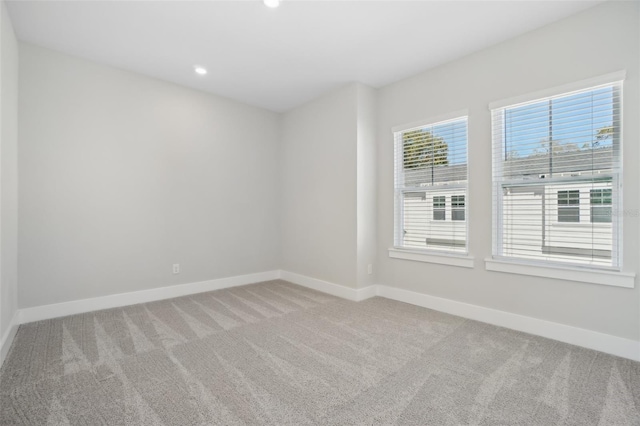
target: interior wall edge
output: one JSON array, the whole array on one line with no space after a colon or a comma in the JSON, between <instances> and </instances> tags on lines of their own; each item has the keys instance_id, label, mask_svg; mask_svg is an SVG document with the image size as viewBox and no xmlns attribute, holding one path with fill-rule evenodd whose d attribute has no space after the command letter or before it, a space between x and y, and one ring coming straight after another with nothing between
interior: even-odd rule
<instances>
[{"instance_id":1,"label":"interior wall edge","mask_svg":"<svg viewBox=\"0 0 640 426\"><path fill-rule=\"evenodd\" d=\"M339 284L333 283L304 275L284 270L280 271L280 278L286 281L308 288L338 297L356 302L365 300L376 295L376 285L372 285L358 289L349 287Z\"/></svg>"}]
</instances>

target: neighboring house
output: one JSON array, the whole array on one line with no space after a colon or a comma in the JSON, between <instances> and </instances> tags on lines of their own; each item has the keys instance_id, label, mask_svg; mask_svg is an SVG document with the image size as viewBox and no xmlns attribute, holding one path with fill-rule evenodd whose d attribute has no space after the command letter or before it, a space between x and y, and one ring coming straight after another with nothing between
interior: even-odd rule
<instances>
[{"instance_id":1,"label":"neighboring house","mask_svg":"<svg viewBox=\"0 0 640 426\"><path fill-rule=\"evenodd\" d=\"M452 250L466 252L467 227L466 218L467 196L464 185L467 178L467 164L457 164L456 165L427 167L404 171L405 186L418 188L425 187L426 191L405 192L403 205L404 243L405 247ZM461 184L463 187L455 187Z\"/></svg>"},{"instance_id":2,"label":"neighboring house","mask_svg":"<svg viewBox=\"0 0 640 426\"><path fill-rule=\"evenodd\" d=\"M607 175L611 172L613 148L609 146L597 149L562 151L550 156L546 154L534 154L521 158L507 160L505 173L510 182L502 187L502 196L495 200L518 214L504 215L510 218L502 223L502 238L503 252L507 255L535 259L543 257L578 263L609 265L615 236L612 232L613 209L612 190L614 183ZM465 183L468 167L464 164L430 167L405 171L405 184L412 187L424 187L425 191L405 192L404 205L404 241L406 246L425 249L465 251L467 230L466 220L468 203L466 189L455 188L456 184ZM582 164L590 164L591 171L578 170Z\"/></svg>"}]
</instances>

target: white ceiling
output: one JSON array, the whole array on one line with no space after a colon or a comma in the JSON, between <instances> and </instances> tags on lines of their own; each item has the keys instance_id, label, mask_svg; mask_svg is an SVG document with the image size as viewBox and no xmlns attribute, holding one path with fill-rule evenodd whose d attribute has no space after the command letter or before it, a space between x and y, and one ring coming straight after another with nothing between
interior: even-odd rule
<instances>
[{"instance_id":1,"label":"white ceiling","mask_svg":"<svg viewBox=\"0 0 640 426\"><path fill-rule=\"evenodd\" d=\"M234 1L12 1L7 3L18 38L24 41L205 91L276 111L288 110L348 82L358 81L374 87L380 87L542 26L595 5L601 1L317 1L284 0L278 9L269 9L259 0ZM192 69L195 64L205 66L209 71L206 76L197 76Z\"/></svg>"}]
</instances>

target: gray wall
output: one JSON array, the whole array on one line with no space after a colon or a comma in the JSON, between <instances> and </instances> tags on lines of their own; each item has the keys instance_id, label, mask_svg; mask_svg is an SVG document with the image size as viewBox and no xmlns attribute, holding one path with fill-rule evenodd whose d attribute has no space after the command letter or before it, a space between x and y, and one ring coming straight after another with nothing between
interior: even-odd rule
<instances>
[{"instance_id":1,"label":"gray wall","mask_svg":"<svg viewBox=\"0 0 640 426\"><path fill-rule=\"evenodd\" d=\"M352 83L282 115L282 138L280 147L281 165L280 187L281 193L282 266L283 270L354 288L361 288L375 283L375 273L368 274L367 266L376 262L376 141L375 134L376 94L374 89L359 83Z\"/></svg>"},{"instance_id":2,"label":"gray wall","mask_svg":"<svg viewBox=\"0 0 640 426\"><path fill-rule=\"evenodd\" d=\"M17 254L18 246L17 236L18 182L17 166L18 110L18 46L10 19L4 2L0 2L0 40L1 44L0 71L0 254L0 342L8 332L10 323L18 308L17 282L18 278Z\"/></svg>"},{"instance_id":3,"label":"gray wall","mask_svg":"<svg viewBox=\"0 0 640 426\"><path fill-rule=\"evenodd\" d=\"M19 233L19 302L21 308L278 269L279 243L277 193L278 116L271 112L132 73L125 72L27 44L20 44L20 85L19 128L20 132L19 185L20 226ZM172 276L171 264L180 262L182 273Z\"/></svg>"},{"instance_id":4,"label":"gray wall","mask_svg":"<svg viewBox=\"0 0 640 426\"><path fill-rule=\"evenodd\" d=\"M561 323L637 340L640 336L640 288L628 289L491 272L484 270L484 259L491 256L491 137L489 103L621 70L627 70L624 92L624 208L631 213L624 217L624 270L638 272L640 231L638 221L640 182L637 165L640 158L639 139L639 7L638 2L608 2L582 13L509 41L381 89L378 94L378 255L380 283L431 295ZM393 245L393 144L391 127L459 110L469 108L469 186L470 252L476 259L475 270L388 258L387 249Z\"/></svg>"},{"instance_id":5,"label":"gray wall","mask_svg":"<svg viewBox=\"0 0 640 426\"><path fill-rule=\"evenodd\" d=\"M284 114L282 118L281 162L281 175L280 180L282 203L281 209L282 243L282 269L350 287L357 287L356 269L357 255L356 205L357 101L358 84L351 84Z\"/></svg>"}]
</instances>

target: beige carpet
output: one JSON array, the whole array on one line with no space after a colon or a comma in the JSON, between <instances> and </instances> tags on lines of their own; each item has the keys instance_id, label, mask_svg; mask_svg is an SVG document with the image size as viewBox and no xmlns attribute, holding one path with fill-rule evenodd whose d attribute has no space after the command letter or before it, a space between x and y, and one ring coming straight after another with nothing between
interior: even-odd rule
<instances>
[{"instance_id":1,"label":"beige carpet","mask_svg":"<svg viewBox=\"0 0 640 426\"><path fill-rule=\"evenodd\" d=\"M0 374L0 424L53 425L243 425L376 425L499 425L640 425L640 363L380 298L357 303L338 299L279 280L243 287L22 325Z\"/></svg>"}]
</instances>

